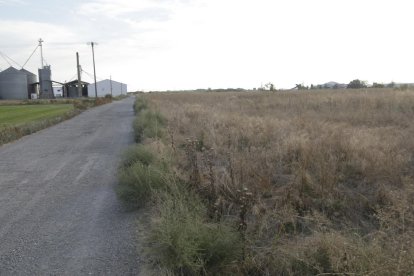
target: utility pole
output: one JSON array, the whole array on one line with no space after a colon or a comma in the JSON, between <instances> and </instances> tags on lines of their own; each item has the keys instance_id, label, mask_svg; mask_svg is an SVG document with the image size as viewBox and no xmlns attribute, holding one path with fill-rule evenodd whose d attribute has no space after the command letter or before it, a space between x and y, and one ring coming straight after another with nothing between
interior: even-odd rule
<instances>
[{"instance_id":1,"label":"utility pole","mask_svg":"<svg viewBox=\"0 0 414 276\"><path fill-rule=\"evenodd\" d=\"M79 54L80 53L76 52L77 63L77 67L78 83L78 97L82 97L82 92L81 75L81 67L79 61Z\"/></svg>"},{"instance_id":2,"label":"utility pole","mask_svg":"<svg viewBox=\"0 0 414 276\"><path fill-rule=\"evenodd\" d=\"M41 69L43 69L44 65L43 57L43 53L42 44L44 42L41 38L38 40L40 49L41 61Z\"/></svg>"},{"instance_id":3,"label":"utility pole","mask_svg":"<svg viewBox=\"0 0 414 276\"><path fill-rule=\"evenodd\" d=\"M113 95L112 82L112 78L110 75L110 87L111 97Z\"/></svg>"},{"instance_id":4,"label":"utility pole","mask_svg":"<svg viewBox=\"0 0 414 276\"><path fill-rule=\"evenodd\" d=\"M97 42L88 42L88 45L91 45L92 50L93 62L94 75L94 79L95 85L94 83L95 89L95 96L97 100L97 90L96 73L95 63L94 50L94 46L99 44L95 43Z\"/></svg>"}]
</instances>

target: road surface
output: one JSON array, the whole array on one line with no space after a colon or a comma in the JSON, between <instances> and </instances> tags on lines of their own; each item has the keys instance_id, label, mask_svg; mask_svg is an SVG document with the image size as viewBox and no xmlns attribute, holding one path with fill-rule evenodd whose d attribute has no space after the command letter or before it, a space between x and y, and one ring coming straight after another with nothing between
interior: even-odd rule
<instances>
[{"instance_id":1,"label":"road surface","mask_svg":"<svg viewBox=\"0 0 414 276\"><path fill-rule=\"evenodd\" d=\"M139 273L139 262L135 231L138 213L126 211L117 198L114 189L117 181L116 171L121 151L133 141L131 125L134 116L132 107L133 98L123 100L89 110L72 119L14 142L0 147L0 275L133 275Z\"/></svg>"}]
</instances>

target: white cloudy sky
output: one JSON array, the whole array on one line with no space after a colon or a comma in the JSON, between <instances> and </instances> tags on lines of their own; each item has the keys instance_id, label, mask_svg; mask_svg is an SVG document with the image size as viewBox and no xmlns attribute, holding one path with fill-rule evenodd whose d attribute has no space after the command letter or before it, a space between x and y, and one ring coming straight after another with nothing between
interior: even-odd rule
<instances>
[{"instance_id":1,"label":"white cloudy sky","mask_svg":"<svg viewBox=\"0 0 414 276\"><path fill-rule=\"evenodd\" d=\"M297 83L314 84L330 81L347 82L356 78L373 82L414 82L414 3L409 0L289 0L94 0L51 0L0 0L0 50L22 65L35 47L38 39L43 37L45 58L52 67L53 78L58 81L70 80L75 74L75 52L79 52L84 70L93 73L91 51L85 42L97 40L96 57L98 78L112 78L129 84L129 90L151 90L240 87L247 88L259 87L263 83L272 82L279 88L291 88ZM41 61L37 53L26 66L30 70L35 72ZM0 68L5 69L9 65L0 57ZM87 82L92 80L85 75Z\"/></svg>"}]
</instances>

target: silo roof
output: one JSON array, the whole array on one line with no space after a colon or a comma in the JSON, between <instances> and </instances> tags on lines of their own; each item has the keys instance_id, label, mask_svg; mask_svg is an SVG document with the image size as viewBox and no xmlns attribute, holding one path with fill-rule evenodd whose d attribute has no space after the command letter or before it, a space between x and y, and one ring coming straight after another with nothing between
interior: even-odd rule
<instances>
[{"instance_id":1,"label":"silo roof","mask_svg":"<svg viewBox=\"0 0 414 276\"><path fill-rule=\"evenodd\" d=\"M20 71L13 67L9 67L9 68L1 72L0 73L1 74L11 74L9 73L16 74L23 74L21 73L27 74L25 73Z\"/></svg>"},{"instance_id":2,"label":"silo roof","mask_svg":"<svg viewBox=\"0 0 414 276\"><path fill-rule=\"evenodd\" d=\"M27 70L22 68L21 70L20 68L20 72L22 72L26 74L26 75L30 75L37 76L35 74Z\"/></svg>"}]
</instances>

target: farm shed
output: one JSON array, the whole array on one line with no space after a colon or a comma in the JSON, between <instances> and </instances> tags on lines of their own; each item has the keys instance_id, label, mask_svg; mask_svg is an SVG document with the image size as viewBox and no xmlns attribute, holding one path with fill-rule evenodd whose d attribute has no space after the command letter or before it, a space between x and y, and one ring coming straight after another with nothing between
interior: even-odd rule
<instances>
[{"instance_id":1,"label":"farm shed","mask_svg":"<svg viewBox=\"0 0 414 276\"><path fill-rule=\"evenodd\" d=\"M68 82L64 84L64 90L63 97L74 98L79 97L78 94L78 80L73 80L75 81ZM82 97L87 97L88 95L88 87L89 83L82 81L81 80L82 92Z\"/></svg>"},{"instance_id":2,"label":"farm shed","mask_svg":"<svg viewBox=\"0 0 414 276\"><path fill-rule=\"evenodd\" d=\"M105 95L109 95L116 96L127 93L127 84L108 79L106 79L96 83L97 85L97 96L100 97L104 97ZM95 84L93 83L88 85L88 96L91 97L95 97Z\"/></svg>"},{"instance_id":3,"label":"farm shed","mask_svg":"<svg viewBox=\"0 0 414 276\"><path fill-rule=\"evenodd\" d=\"M13 67L9 67L9 68L1 72L0 73L0 99L15 100L25 100L30 98L30 93L36 93L36 75L24 69L19 70Z\"/></svg>"}]
</instances>

